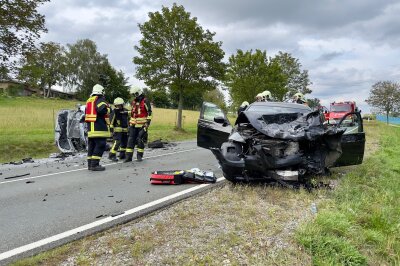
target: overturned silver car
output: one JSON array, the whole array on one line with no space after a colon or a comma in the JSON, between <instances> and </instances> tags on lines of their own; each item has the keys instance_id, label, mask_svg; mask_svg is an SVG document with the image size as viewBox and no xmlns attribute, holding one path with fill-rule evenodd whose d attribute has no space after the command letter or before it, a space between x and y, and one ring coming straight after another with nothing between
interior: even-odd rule
<instances>
[{"instance_id":1,"label":"overturned silver car","mask_svg":"<svg viewBox=\"0 0 400 266\"><path fill-rule=\"evenodd\" d=\"M214 104L205 102L202 107L198 124L197 142L200 147L210 149L220 163L225 178L233 182L243 180L247 181L269 179L288 181L304 181L309 176L326 174L330 167L360 164L363 159L365 143L365 134L363 130L362 118L359 112L349 113L335 126L326 124L323 114L318 111L312 111L308 106L290 103L268 102L259 102L251 104L248 108L239 115L233 127L220 108Z\"/></svg>"},{"instance_id":2,"label":"overturned silver car","mask_svg":"<svg viewBox=\"0 0 400 266\"><path fill-rule=\"evenodd\" d=\"M84 123L85 110L85 106L79 106L78 104L77 109L73 110L60 110L57 115L55 123L56 123L55 130L55 141L57 146L62 153L74 153L87 150L87 143L88 145L86 123Z\"/></svg>"}]
</instances>

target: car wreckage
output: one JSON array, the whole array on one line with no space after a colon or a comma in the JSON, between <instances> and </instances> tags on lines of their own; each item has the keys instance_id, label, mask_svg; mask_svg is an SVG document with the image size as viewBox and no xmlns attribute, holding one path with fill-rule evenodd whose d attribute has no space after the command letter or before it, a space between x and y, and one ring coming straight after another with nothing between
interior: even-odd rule
<instances>
[{"instance_id":1,"label":"car wreckage","mask_svg":"<svg viewBox=\"0 0 400 266\"><path fill-rule=\"evenodd\" d=\"M55 141L58 148L62 153L74 153L86 150L88 142L87 135L87 130L86 123L84 123L85 110L85 106L77 105L77 108L73 110L69 110L65 109L58 112L55 123Z\"/></svg>"},{"instance_id":2,"label":"car wreckage","mask_svg":"<svg viewBox=\"0 0 400 266\"><path fill-rule=\"evenodd\" d=\"M292 103L270 102L257 102L250 105L245 111L241 112L237 118L234 126L232 126L224 113L217 105L204 101L198 122L197 145L212 151L221 166L224 177L231 182L258 180L267 180L304 182L311 176L327 174L332 167L361 164L364 156L365 136L360 112L354 112L346 114L337 125L329 125L320 111L312 111L308 106Z\"/></svg>"}]
</instances>

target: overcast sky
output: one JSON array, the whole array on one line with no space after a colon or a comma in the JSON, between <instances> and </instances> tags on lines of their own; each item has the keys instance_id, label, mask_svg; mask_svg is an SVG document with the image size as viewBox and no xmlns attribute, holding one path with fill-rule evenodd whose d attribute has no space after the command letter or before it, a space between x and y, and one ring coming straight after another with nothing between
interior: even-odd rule
<instances>
[{"instance_id":1,"label":"overcast sky","mask_svg":"<svg viewBox=\"0 0 400 266\"><path fill-rule=\"evenodd\" d=\"M46 16L46 24L49 32L42 37L42 41L54 41L62 44L73 43L79 39L88 38L97 43L99 52L107 55L113 66L124 71L129 78L132 85L143 85L144 83L134 78L135 67L131 60L136 53L133 47L141 37L137 24L145 22L148 18L148 12L159 11L163 5L171 7L173 2L183 5L198 21L203 28L216 32L215 40L223 42L223 47L227 58L237 50L262 49L272 56L279 51L289 52L301 61L303 68L309 71L313 93L306 96L320 98L323 104L329 106L329 102L343 100L355 100L364 112L370 112L365 102L372 84L380 80L400 81L400 1L346 0L341 1L329 0L305 0L301 1L289 0L272 1L262 0L197 0L170 1L152 0L92 0L52 0L40 8L40 12Z\"/></svg>"}]
</instances>

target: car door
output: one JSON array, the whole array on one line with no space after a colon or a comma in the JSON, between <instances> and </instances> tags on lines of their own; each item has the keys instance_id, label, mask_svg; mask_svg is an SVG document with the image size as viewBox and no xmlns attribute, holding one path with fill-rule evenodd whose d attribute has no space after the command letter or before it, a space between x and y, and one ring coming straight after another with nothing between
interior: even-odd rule
<instances>
[{"instance_id":1,"label":"car door","mask_svg":"<svg viewBox=\"0 0 400 266\"><path fill-rule=\"evenodd\" d=\"M202 109L201 107L200 117L198 121L197 142L197 146L208 149L213 148L220 148L222 144L227 141L230 134L232 130L232 126L224 113L218 106L212 103L207 102L203 102Z\"/></svg>"},{"instance_id":2,"label":"car door","mask_svg":"<svg viewBox=\"0 0 400 266\"><path fill-rule=\"evenodd\" d=\"M335 166L344 166L361 164L363 160L364 155L365 143L365 133L363 129L363 123L362 118L360 112L353 112L345 115L340 121L337 126L341 128L346 128L346 130L342 136L341 143L342 150L342 154L340 158L336 161Z\"/></svg>"}]
</instances>

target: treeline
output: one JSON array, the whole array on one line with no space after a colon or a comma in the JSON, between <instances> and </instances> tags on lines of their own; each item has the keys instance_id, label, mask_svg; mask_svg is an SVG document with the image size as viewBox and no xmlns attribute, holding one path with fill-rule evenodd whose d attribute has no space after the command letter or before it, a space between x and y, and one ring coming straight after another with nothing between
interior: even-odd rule
<instances>
[{"instance_id":1,"label":"treeline","mask_svg":"<svg viewBox=\"0 0 400 266\"><path fill-rule=\"evenodd\" d=\"M133 58L136 70L135 77L145 82L149 96L157 106L178 108L178 128L181 128L182 108L198 108L203 100L209 100L226 108L223 91L230 95L231 101L227 105L235 108L245 101L252 102L257 93L269 90L275 100L281 101L289 98L298 91L304 94L311 93L308 71L303 69L300 61L287 52L279 52L274 56L268 56L265 49L238 50L228 58L228 62L224 62L225 54L222 48L222 42L214 40L216 33L203 28L193 16L181 5L173 4L172 7L162 7L160 11L150 12L147 21L138 25L142 36L135 48L138 55ZM106 97L110 102L117 96L128 98L127 80L123 72L116 70L109 62L106 55L99 53L95 43L89 39L80 40L65 47L55 42L41 43L37 46L32 45L45 30L44 17L37 12L37 7L49 0L27 0L25 1L6 1L0 12L0 22L1 26L0 35L0 78L13 75L33 86L43 89L46 98L52 85L60 84L65 88L76 91L78 99L85 99L89 96L92 86L97 83L102 84L106 89Z\"/></svg>"}]
</instances>

